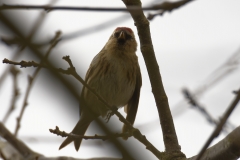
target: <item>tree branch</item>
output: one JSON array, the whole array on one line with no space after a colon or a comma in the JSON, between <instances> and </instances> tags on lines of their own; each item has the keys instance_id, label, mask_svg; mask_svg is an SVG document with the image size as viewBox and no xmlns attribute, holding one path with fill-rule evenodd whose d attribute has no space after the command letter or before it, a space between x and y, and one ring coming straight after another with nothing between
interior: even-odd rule
<instances>
[{"instance_id":1,"label":"tree branch","mask_svg":"<svg viewBox=\"0 0 240 160\"><path fill-rule=\"evenodd\" d=\"M103 7L74 7L58 6L40 5L16 5L2 4L4 5L0 6L0 10L5 10L22 9L26 10L24 9L39 9L49 11L59 10L76 11L89 11L108 12L114 12L125 11L123 12L132 11L137 11L142 10L146 11L155 10L162 10L163 12L168 11L172 11L172 10L180 7L193 0L180 0L182 1L174 2L166 2L148 7L141 8L140 6L129 6L126 10L126 8L115 7L117 8Z\"/></svg>"},{"instance_id":2,"label":"tree branch","mask_svg":"<svg viewBox=\"0 0 240 160\"><path fill-rule=\"evenodd\" d=\"M210 124L214 124L216 126L218 124L219 120L214 119L206 109L205 108L207 107L204 107L198 103L198 102L192 93L186 88L182 90L182 92L184 95L184 96L188 102L202 114ZM229 122L226 122L226 125L223 126L223 130L225 134L228 134L230 129L233 130L231 129L237 128L234 125Z\"/></svg>"},{"instance_id":3,"label":"tree branch","mask_svg":"<svg viewBox=\"0 0 240 160\"><path fill-rule=\"evenodd\" d=\"M179 157L185 157L185 156L181 151L178 141L173 121L168 102L168 99L166 94L164 90L164 87L162 82L158 64L155 55L151 38L149 23L144 14L142 10L134 11L134 12L130 10L129 11L134 21L137 28L140 41L140 45L141 51L143 55L148 72L152 88L152 91L154 96L158 111L162 129L163 134L163 138L165 146L166 154L170 155L169 156L173 155L172 153L174 152L179 154ZM127 7L128 8L132 6L137 6L141 7L141 3L140 0L123 0L123 1Z\"/></svg>"},{"instance_id":4,"label":"tree branch","mask_svg":"<svg viewBox=\"0 0 240 160\"><path fill-rule=\"evenodd\" d=\"M148 14L148 15L147 19L150 20L151 20L156 16L158 15L161 16L167 11L170 12L173 10L181 7L194 0L180 0L182 1L173 2L169 2L167 1L160 4L158 4L152 7L160 9L157 13L153 14Z\"/></svg>"},{"instance_id":5,"label":"tree branch","mask_svg":"<svg viewBox=\"0 0 240 160\"><path fill-rule=\"evenodd\" d=\"M17 117L17 124L15 130L15 136L17 136L17 134L20 128L20 123L23 116L23 114L28 103L27 102L28 97L34 81L36 78L41 69L41 67L39 66L35 71L32 76L28 76L28 84L26 92L22 106L21 111L19 117ZM40 65L45 64L44 63L44 62L48 57L52 50L57 44L59 41L59 40L61 33L59 30L55 35L53 39L52 38L52 42L43 59L41 60ZM21 63L24 65L28 64L28 65L31 63ZM17 64L16 62L15 64Z\"/></svg>"},{"instance_id":6,"label":"tree branch","mask_svg":"<svg viewBox=\"0 0 240 160\"><path fill-rule=\"evenodd\" d=\"M10 133L6 127L5 129L5 127L0 121L0 136L6 140L21 154L23 158L27 159L29 158L33 158L33 159L39 156L41 154L38 154L34 152L30 149L22 142L18 140L15 136Z\"/></svg>"},{"instance_id":7,"label":"tree branch","mask_svg":"<svg viewBox=\"0 0 240 160\"><path fill-rule=\"evenodd\" d=\"M237 94L235 98L224 114L222 118L220 120L219 124L218 124L213 132L201 150L198 155L196 159L196 160L200 160L200 159L203 155L207 148L211 143L214 138L218 136L221 131L223 126L234 109L238 103L240 99L240 89L239 89Z\"/></svg>"},{"instance_id":8,"label":"tree branch","mask_svg":"<svg viewBox=\"0 0 240 160\"><path fill-rule=\"evenodd\" d=\"M0 13L0 19L1 23L5 25L8 28L9 32L13 33L14 35L15 36L20 38L20 39L32 53L33 56L34 54L37 58L42 59L43 57L43 52L38 48L36 48L36 47L30 39L29 39L27 35L26 37L22 30L18 29L19 25L13 23L10 19L11 16L10 15L6 15L1 12ZM45 63L50 69L50 73L51 73L49 78L56 78L65 88L66 86L66 92L70 94L69 95L73 97L74 100L78 101L79 99L79 88L72 84L72 82L60 73L55 71L54 68L54 62L57 62L53 59L49 60L46 60ZM117 139L113 139L115 140L112 140L113 144L115 145L117 150L121 152L124 156L132 159L132 156L129 150L127 150ZM102 130L108 134L110 133L110 129L104 125L106 124L102 122L97 119L96 120L97 124L101 127ZM76 106L71 106L71 108L76 108Z\"/></svg>"},{"instance_id":9,"label":"tree branch","mask_svg":"<svg viewBox=\"0 0 240 160\"><path fill-rule=\"evenodd\" d=\"M202 156L202 158L200 159L215 160L237 160L240 156L240 126L239 126L229 134L222 140L213 146L207 149ZM187 160L196 160L197 156L193 156L195 157L188 158Z\"/></svg>"},{"instance_id":10,"label":"tree branch","mask_svg":"<svg viewBox=\"0 0 240 160\"><path fill-rule=\"evenodd\" d=\"M104 141L109 139L113 139L121 137L128 137L132 136L128 133L116 133L111 135L105 136L103 136L95 134L94 136L90 136L78 135L71 133L67 133L63 131L60 131L58 126L57 125L55 129L49 129L50 132L59 136L64 137L70 137L74 139L77 139L82 138L86 140L89 139L100 139Z\"/></svg>"},{"instance_id":11,"label":"tree branch","mask_svg":"<svg viewBox=\"0 0 240 160\"><path fill-rule=\"evenodd\" d=\"M6 159L7 160L15 160L16 158L16 157L20 160L122 160L119 158L109 158L103 157L99 158L81 159L74 158L68 157L46 157L40 154L33 151L27 147L24 143L19 140L13 135L9 132L7 128L0 122L0 136L4 138L7 142L2 142L0 138L0 156ZM10 146L9 144L10 142Z\"/></svg>"},{"instance_id":12,"label":"tree branch","mask_svg":"<svg viewBox=\"0 0 240 160\"><path fill-rule=\"evenodd\" d=\"M134 128L116 109L112 107L100 96L86 83L85 82L77 73L74 66L73 65L69 56L64 56L63 59L68 62L68 63L70 67L66 70L59 68L60 69L56 69L50 68L53 70L59 72L63 74L71 75L77 79L80 82L90 91L97 97L99 101L105 105L109 110L118 117L120 121L124 123L130 130L129 136L131 136L132 135L146 146L146 149L150 150L158 158L162 156L162 153L155 148L138 129ZM30 66L37 67L42 66L42 65L37 63L33 61L24 63L18 62L13 62L9 60L5 59L4 58L3 63L7 63L16 65L20 65L22 67L32 67ZM44 66L44 67L48 68L48 66ZM29 65L25 65L25 64L29 64ZM32 64L34 64L35 65L30 65Z\"/></svg>"},{"instance_id":13,"label":"tree branch","mask_svg":"<svg viewBox=\"0 0 240 160\"><path fill-rule=\"evenodd\" d=\"M10 69L11 74L13 77L13 97L11 101L11 103L7 112L5 116L4 117L2 122L5 123L6 123L7 120L11 113L14 111L17 99L19 95L19 91L17 81L18 74L20 73L20 69L19 71L16 67L12 66Z\"/></svg>"}]
</instances>

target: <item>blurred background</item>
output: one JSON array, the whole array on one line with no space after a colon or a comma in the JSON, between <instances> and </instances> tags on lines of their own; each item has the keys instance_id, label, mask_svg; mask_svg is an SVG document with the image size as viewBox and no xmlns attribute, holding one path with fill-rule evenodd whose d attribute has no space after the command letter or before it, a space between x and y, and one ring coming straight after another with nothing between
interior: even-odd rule
<instances>
[{"instance_id":1,"label":"blurred background","mask_svg":"<svg viewBox=\"0 0 240 160\"><path fill-rule=\"evenodd\" d=\"M197 154L212 132L216 123L234 98L234 92L240 87L240 74L239 70L240 60L240 0L229 1L223 0L200 0L191 2L180 8L156 17L150 21L151 35L163 82L172 112L179 142L183 152L189 157ZM94 56L101 50L116 27L123 26L132 28L139 42L133 20L128 12L107 12L60 10L53 11L35 10L15 10L0 11L0 55L1 61L5 58L15 61L33 61L40 62L39 57L44 54L49 47L48 43L55 35L56 31L61 31L61 40L51 53L48 60L54 67L66 69L69 65L61 59L64 55L69 55L77 71L83 78ZM49 133L49 129L59 125L60 129L69 133L79 119L79 106L77 98L80 94L82 85L72 77L64 75L58 76L46 69L41 69L34 82L27 100L28 104L21 121L21 127L18 134L18 138L25 142L31 149L46 156L69 156L79 158L104 157L122 157L121 153L112 141L90 140L83 140L80 151L76 152L72 144L61 150L57 150L64 138ZM138 54L143 80L139 108L134 126L140 130L154 146L164 152L164 145L162 139L162 134L157 111L143 57L138 46L137 56ZM15 108L6 121L5 117L11 103L14 93L14 79L10 71L11 65L0 63L0 119L12 133L16 129L16 118L19 116L28 84L28 75L33 75L36 68L22 68L16 67L20 72L16 78L19 95L16 100ZM68 1L46 0L39 1L21 0L1 0L0 5L6 4L21 5L45 5L83 7L125 7L122 1L103 0L81 1L74 0ZM135 159L143 160L150 159L156 159L143 145L133 138L124 141L119 138L119 143L129 151ZM212 145L218 142L240 124L240 109L237 105L220 136L213 141ZM121 131L122 124L114 115L106 125L113 133ZM85 135L92 135L97 134L104 135L105 133L96 123L92 123ZM147 7L164 2L163 0L142 0L143 7ZM196 100L197 105L193 106L186 97L186 90ZM25 44L19 44L18 39L24 37L33 45L27 48ZM145 15L154 14L156 11L145 11ZM125 116L123 109L118 110Z\"/></svg>"}]
</instances>

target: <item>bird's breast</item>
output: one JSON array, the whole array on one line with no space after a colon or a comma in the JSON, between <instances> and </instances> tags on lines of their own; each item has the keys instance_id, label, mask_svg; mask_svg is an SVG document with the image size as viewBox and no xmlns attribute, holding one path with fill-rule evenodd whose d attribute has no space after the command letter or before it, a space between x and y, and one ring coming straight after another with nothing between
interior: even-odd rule
<instances>
[{"instance_id":1,"label":"bird's breast","mask_svg":"<svg viewBox=\"0 0 240 160\"><path fill-rule=\"evenodd\" d=\"M138 66L137 62L126 59L110 60L105 59L105 60L95 64L98 66L96 66L95 73L92 73L93 76L89 75L89 81L87 82L89 86L93 88L110 106L119 107L126 105L132 96L135 88L136 80L136 66ZM103 107L96 97L86 89L84 94L85 99L93 108L97 109L95 106L99 106L98 109L102 110Z\"/></svg>"}]
</instances>

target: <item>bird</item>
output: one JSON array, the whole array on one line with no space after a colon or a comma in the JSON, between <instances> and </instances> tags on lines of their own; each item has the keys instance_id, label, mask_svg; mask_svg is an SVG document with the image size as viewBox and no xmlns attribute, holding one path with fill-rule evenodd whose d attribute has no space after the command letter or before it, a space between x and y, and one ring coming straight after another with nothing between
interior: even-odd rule
<instances>
[{"instance_id":1,"label":"bird","mask_svg":"<svg viewBox=\"0 0 240 160\"><path fill-rule=\"evenodd\" d=\"M127 115L125 119L133 125L135 120L138 108L141 87L142 85L142 79L138 58L136 54L137 47L137 43L135 38L134 33L131 28L125 27L117 27L113 32L103 48L93 59L87 72L85 77L85 81L91 89L92 89L103 99L107 102L109 106L119 108L123 107ZM90 90L83 86L80 98L80 118L71 133L78 135L84 135L88 127L92 121L96 118L101 116L106 118L110 111ZM76 151L78 151L82 142L82 138L76 139L70 138L72 137L67 137L62 143L59 148L59 150L70 144L73 140ZM128 132L129 128L124 124L122 130L123 133ZM122 138L126 140L128 138L124 137Z\"/></svg>"}]
</instances>

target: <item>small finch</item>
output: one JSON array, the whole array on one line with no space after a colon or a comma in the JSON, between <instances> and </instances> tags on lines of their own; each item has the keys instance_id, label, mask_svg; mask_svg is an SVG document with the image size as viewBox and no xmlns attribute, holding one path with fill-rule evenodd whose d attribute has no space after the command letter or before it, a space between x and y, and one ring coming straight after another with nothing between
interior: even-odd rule
<instances>
[{"instance_id":1,"label":"small finch","mask_svg":"<svg viewBox=\"0 0 240 160\"><path fill-rule=\"evenodd\" d=\"M95 90L97 94L103 98L111 107L115 107L119 108L123 106L125 111L127 115L126 119L132 124L134 123L138 107L140 93L140 89L142 84L142 79L137 57L135 53L137 48L137 43L133 32L130 28L124 27L117 27L103 48L94 58L91 63L86 75L85 81L91 88ZM80 119L74 128L71 133L78 135L84 135L88 127L92 121L96 118L100 116L105 117L110 113L109 109L101 102L98 99L94 94L85 87L83 87L80 100ZM80 147L82 139L74 139L67 137L58 149L61 149L73 141L74 141L75 149L78 151ZM128 128L124 125L122 131L127 133ZM88 111L91 110L91 113Z\"/></svg>"}]
</instances>

